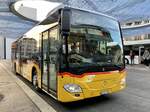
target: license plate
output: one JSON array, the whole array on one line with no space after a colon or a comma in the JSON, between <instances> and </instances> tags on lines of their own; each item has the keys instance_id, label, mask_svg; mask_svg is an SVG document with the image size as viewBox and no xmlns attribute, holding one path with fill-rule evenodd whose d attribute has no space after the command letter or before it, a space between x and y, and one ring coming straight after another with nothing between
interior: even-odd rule
<instances>
[{"instance_id":1,"label":"license plate","mask_svg":"<svg viewBox=\"0 0 150 112\"><path fill-rule=\"evenodd\" d=\"M103 91L102 93L101 91L101 95L104 95L109 93L107 91Z\"/></svg>"}]
</instances>

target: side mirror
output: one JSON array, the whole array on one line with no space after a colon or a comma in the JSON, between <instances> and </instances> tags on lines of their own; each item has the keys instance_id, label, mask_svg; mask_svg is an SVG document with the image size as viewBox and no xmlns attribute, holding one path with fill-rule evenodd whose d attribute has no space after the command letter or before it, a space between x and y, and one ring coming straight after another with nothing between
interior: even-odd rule
<instances>
[{"instance_id":1,"label":"side mirror","mask_svg":"<svg viewBox=\"0 0 150 112\"><path fill-rule=\"evenodd\" d=\"M64 9L63 11L62 9L61 16L61 30L63 34L67 34L70 30L70 10L68 9Z\"/></svg>"}]
</instances>

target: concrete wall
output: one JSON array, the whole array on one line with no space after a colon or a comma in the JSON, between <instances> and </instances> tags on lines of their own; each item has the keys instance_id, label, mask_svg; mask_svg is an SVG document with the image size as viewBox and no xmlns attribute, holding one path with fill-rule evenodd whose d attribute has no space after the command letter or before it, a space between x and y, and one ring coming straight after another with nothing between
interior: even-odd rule
<instances>
[{"instance_id":1,"label":"concrete wall","mask_svg":"<svg viewBox=\"0 0 150 112\"><path fill-rule=\"evenodd\" d=\"M17 39L7 38L6 39L6 59L11 59L11 46L12 42L13 42Z\"/></svg>"},{"instance_id":2,"label":"concrete wall","mask_svg":"<svg viewBox=\"0 0 150 112\"><path fill-rule=\"evenodd\" d=\"M12 42L13 42L17 39L7 38L6 39L6 51L4 48L4 37L0 37L0 57L1 59L4 58L4 52L6 52L6 59L11 59L11 46Z\"/></svg>"}]
</instances>

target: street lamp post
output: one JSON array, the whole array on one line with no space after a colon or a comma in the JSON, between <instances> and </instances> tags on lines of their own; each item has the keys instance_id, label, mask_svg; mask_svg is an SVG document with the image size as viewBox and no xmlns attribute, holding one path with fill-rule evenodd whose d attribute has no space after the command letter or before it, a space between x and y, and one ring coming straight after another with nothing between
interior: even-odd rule
<instances>
[{"instance_id":1,"label":"street lamp post","mask_svg":"<svg viewBox=\"0 0 150 112\"><path fill-rule=\"evenodd\" d=\"M4 59L6 59L6 38L4 36Z\"/></svg>"}]
</instances>

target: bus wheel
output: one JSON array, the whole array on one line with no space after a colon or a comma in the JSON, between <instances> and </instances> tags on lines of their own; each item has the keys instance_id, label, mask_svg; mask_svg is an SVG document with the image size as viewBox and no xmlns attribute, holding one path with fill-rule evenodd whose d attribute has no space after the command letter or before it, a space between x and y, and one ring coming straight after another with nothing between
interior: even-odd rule
<instances>
[{"instance_id":1,"label":"bus wheel","mask_svg":"<svg viewBox=\"0 0 150 112\"><path fill-rule=\"evenodd\" d=\"M37 91L39 90L38 83L38 79L36 70L33 70L32 73L32 83L34 87Z\"/></svg>"}]
</instances>

